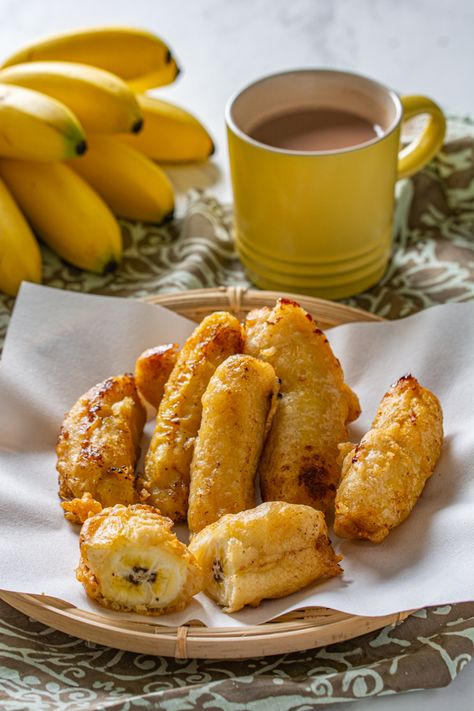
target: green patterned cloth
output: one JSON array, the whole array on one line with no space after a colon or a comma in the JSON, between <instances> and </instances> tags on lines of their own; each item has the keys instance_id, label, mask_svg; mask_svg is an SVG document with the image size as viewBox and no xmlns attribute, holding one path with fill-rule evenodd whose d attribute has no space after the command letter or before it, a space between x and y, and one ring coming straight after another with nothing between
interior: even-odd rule
<instances>
[{"instance_id":1,"label":"green patterned cloth","mask_svg":"<svg viewBox=\"0 0 474 711\"><path fill-rule=\"evenodd\" d=\"M231 662L223 661L174 660L119 651L84 642L51 629L28 618L0 601L0 706L4 711L125 709L156 708L180 711L198 708L259 711L270 696L275 710L318 708L339 702L379 695L447 685L474 656L474 602L420 610L396 627L391 627L330 647L273 657ZM393 256L386 274L376 287L345 302L389 318L404 316L438 303L467 301L474 297L474 130L464 121L460 137L449 140L441 153L423 172L398 186ZM125 258L116 275L93 276L66 265L44 248L44 284L84 292L133 296L218 285L249 285L235 254L231 234L231 210L203 193L192 192L184 219L162 228L123 223ZM0 344L5 334L14 300L0 295ZM450 126L459 133L459 122Z\"/></svg>"}]
</instances>

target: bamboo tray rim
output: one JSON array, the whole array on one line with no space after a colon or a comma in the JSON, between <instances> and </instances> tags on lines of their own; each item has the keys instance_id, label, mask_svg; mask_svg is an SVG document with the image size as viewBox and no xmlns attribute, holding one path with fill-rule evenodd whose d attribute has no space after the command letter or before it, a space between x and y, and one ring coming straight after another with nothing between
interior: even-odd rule
<instances>
[{"instance_id":1,"label":"bamboo tray rim","mask_svg":"<svg viewBox=\"0 0 474 711\"><path fill-rule=\"evenodd\" d=\"M63 632L93 643L139 653L172 657L176 659L240 659L289 653L345 641L390 625L394 627L407 618L414 610L404 611L381 616L359 616L325 608L307 608L295 611L264 624L239 627L207 627L198 622L173 627L133 620L115 619L74 607L63 601L48 596L0 591L0 598L19 611L40 622Z\"/></svg>"},{"instance_id":2,"label":"bamboo tray rim","mask_svg":"<svg viewBox=\"0 0 474 711\"><path fill-rule=\"evenodd\" d=\"M159 625L159 616L146 622L110 617L80 609L54 597L4 591L0 591L0 598L13 607L36 620L61 631L91 642L134 652L174 657L178 659L198 658L217 659L241 659L294 652L347 640L389 625L394 626L405 619L413 610L372 617L360 616L320 607L298 609L263 624L238 627L207 627L196 620L177 627ZM160 305L195 321L216 310L227 310L241 317L253 309L272 304L280 297L299 302L325 329L350 322L371 321L384 321L381 317L359 309L334 302L293 293L264 291L236 286L199 289L144 297L140 300L150 304Z\"/></svg>"}]
</instances>

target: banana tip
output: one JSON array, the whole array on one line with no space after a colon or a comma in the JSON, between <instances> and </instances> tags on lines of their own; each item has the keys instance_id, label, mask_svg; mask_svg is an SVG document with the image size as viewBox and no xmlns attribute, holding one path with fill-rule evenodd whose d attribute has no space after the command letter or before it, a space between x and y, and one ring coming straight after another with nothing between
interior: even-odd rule
<instances>
[{"instance_id":1,"label":"banana tip","mask_svg":"<svg viewBox=\"0 0 474 711\"><path fill-rule=\"evenodd\" d=\"M103 270L103 273L106 274L114 272L118 266L118 261L114 259L112 259L108 262L107 262Z\"/></svg>"},{"instance_id":2,"label":"banana tip","mask_svg":"<svg viewBox=\"0 0 474 711\"><path fill-rule=\"evenodd\" d=\"M87 143L84 139L76 144L76 148L75 148L77 156L83 155L87 150Z\"/></svg>"},{"instance_id":3,"label":"banana tip","mask_svg":"<svg viewBox=\"0 0 474 711\"><path fill-rule=\"evenodd\" d=\"M164 225L172 221L174 217L174 209L165 214L160 224L163 225Z\"/></svg>"},{"instance_id":4,"label":"banana tip","mask_svg":"<svg viewBox=\"0 0 474 711\"><path fill-rule=\"evenodd\" d=\"M133 124L131 128L131 132L135 134L140 132L143 126L144 122L142 118L136 120Z\"/></svg>"},{"instance_id":5,"label":"banana tip","mask_svg":"<svg viewBox=\"0 0 474 711\"><path fill-rule=\"evenodd\" d=\"M213 156L215 154L216 150L216 146L214 142L212 141L211 140L211 145L210 150L208 156L209 157Z\"/></svg>"}]
</instances>

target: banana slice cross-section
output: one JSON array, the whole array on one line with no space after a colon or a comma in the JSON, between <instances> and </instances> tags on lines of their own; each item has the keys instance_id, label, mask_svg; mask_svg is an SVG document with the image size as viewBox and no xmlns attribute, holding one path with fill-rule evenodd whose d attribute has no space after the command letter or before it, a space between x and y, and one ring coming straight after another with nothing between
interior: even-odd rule
<instances>
[{"instance_id":1,"label":"banana slice cross-section","mask_svg":"<svg viewBox=\"0 0 474 711\"><path fill-rule=\"evenodd\" d=\"M115 610L128 611L150 615L158 615L183 609L195 594L202 589L202 573L196 561L184 544L180 542L171 530L172 521L160 515L156 509L145 505L134 505L128 506L116 505L88 518L82 527L80 536L81 558L77 573L78 580L83 583L87 594L101 605Z\"/></svg>"}]
</instances>

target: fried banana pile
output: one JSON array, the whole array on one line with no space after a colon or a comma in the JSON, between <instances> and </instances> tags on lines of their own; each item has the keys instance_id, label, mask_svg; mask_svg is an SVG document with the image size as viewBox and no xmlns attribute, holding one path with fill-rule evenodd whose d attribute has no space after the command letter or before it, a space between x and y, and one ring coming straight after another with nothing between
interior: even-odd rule
<instances>
[{"instance_id":1,"label":"fried banana pile","mask_svg":"<svg viewBox=\"0 0 474 711\"><path fill-rule=\"evenodd\" d=\"M440 455L443 437L441 405L412 375L402 377L384 396L371 428L358 445L349 444L347 426L361 414L357 396L345 382L342 367L314 319L295 302L280 298L273 307L250 312L242 326L231 313L215 312L201 322L180 351L175 343L146 350L137 359L134 373L109 378L82 395L64 419L57 446L60 497L67 520L81 524L81 557L77 575L90 598L111 609L157 615L181 609L202 589L229 613L260 603L261 599L285 596L313 582L341 574L340 558L331 547L325 515L334 513L334 533L343 538L362 538L378 544L411 513ZM141 474L137 472L142 433L146 417L145 402L157 410L154 431ZM171 531L173 523L187 519L191 540L188 548Z\"/></svg>"}]
</instances>

